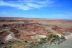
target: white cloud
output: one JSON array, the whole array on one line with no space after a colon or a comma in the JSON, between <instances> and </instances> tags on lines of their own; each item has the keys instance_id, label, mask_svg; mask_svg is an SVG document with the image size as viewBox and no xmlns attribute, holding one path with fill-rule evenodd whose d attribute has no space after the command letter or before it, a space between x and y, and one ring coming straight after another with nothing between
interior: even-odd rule
<instances>
[{"instance_id":1,"label":"white cloud","mask_svg":"<svg viewBox=\"0 0 72 48\"><path fill-rule=\"evenodd\" d=\"M1 0L0 2L0 6L6 6L13 7L18 9L27 10L38 8L44 7L48 5L48 6L54 3L53 1L49 0L42 0L44 1L38 0L25 0L13 1L5 1Z\"/></svg>"}]
</instances>

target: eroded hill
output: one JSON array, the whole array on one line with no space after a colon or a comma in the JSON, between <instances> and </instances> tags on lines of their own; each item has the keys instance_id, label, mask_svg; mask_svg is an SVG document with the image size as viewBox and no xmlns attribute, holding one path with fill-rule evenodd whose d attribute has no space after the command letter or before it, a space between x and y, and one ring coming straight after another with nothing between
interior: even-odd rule
<instances>
[{"instance_id":1,"label":"eroded hill","mask_svg":"<svg viewBox=\"0 0 72 48\"><path fill-rule=\"evenodd\" d=\"M33 20L35 19L31 20L32 19L28 20L24 19L25 20L21 19L23 20L19 19L20 20L16 19L18 20L0 20L0 42L1 46L0 44L1 48L6 48L4 47L8 48L12 47L10 48L33 48L31 47L35 48L33 47L35 46L46 43L51 44L60 44L61 43L70 37L72 37L68 35L71 35L72 31L72 24L71 26L72 21L67 21L53 20L35 20L37 19Z\"/></svg>"}]
</instances>

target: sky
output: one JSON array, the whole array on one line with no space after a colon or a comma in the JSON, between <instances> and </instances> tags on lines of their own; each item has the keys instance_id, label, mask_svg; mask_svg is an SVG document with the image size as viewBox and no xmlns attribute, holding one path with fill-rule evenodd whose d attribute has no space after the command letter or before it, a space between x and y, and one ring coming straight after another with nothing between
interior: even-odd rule
<instances>
[{"instance_id":1,"label":"sky","mask_svg":"<svg viewBox=\"0 0 72 48\"><path fill-rule=\"evenodd\" d=\"M72 0L0 0L0 17L18 17L31 18L41 18L54 19L68 19L72 20Z\"/></svg>"}]
</instances>

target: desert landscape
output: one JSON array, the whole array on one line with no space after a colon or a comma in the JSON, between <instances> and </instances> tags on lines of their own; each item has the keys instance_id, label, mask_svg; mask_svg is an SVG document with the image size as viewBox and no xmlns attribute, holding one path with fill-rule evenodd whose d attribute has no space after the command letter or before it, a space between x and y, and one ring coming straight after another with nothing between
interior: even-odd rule
<instances>
[{"instance_id":1,"label":"desert landscape","mask_svg":"<svg viewBox=\"0 0 72 48\"><path fill-rule=\"evenodd\" d=\"M72 0L0 0L0 48L72 48Z\"/></svg>"},{"instance_id":2,"label":"desert landscape","mask_svg":"<svg viewBox=\"0 0 72 48\"><path fill-rule=\"evenodd\" d=\"M5 17L7 18L3 17L3 19L1 16L0 21L0 48L43 48L39 46L42 45L40 46L44 46L44 44L49 45L47 46L51 45L60 45L61 44L72 37L72 20L55 20L41 19L39 19L35 18L37 19L33 18L35 19L31 18L27 19L29 18L11 18ZM47 48L49 47L45 47Z\"/></svg>"}]
</instances>

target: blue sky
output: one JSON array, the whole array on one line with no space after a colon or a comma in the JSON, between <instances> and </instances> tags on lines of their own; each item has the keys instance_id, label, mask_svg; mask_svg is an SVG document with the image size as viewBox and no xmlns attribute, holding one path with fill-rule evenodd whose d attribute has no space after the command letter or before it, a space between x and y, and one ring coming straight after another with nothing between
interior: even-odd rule
<instances>
[{"instance_id":1,"label":"blue sky","mask_svg":"<svg viewBox=\"0 0 72 48\"><path fill-rule=\"evenodd\" d=\"M55 19L71 19L72 21L72 0L0 0L0 17L20 17L33 18L42 18Z\"/></svg>"}]
</instances>

